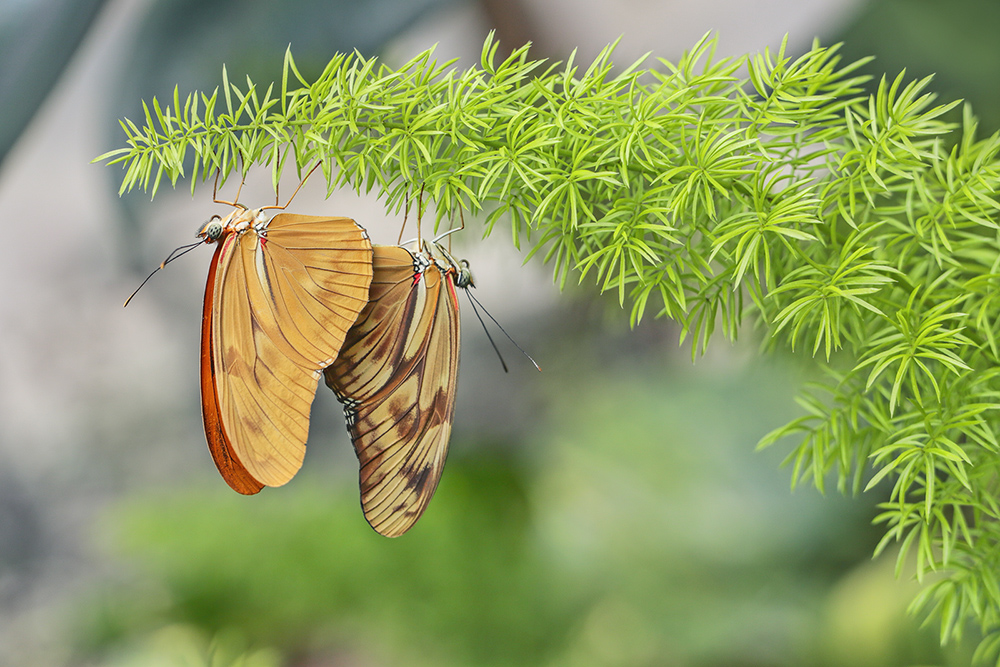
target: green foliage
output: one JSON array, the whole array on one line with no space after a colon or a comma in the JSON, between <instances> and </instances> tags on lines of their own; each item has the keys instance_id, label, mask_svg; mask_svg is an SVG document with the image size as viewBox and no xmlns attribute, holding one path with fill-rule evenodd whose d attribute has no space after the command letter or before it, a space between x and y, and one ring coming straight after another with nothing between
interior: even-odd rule
<instances>
[{"instance_id":1,"label":"green foliage","mask_svg":"<svg viewBox=\"0 0 1000 667\"><path fill-rule=\"evenodd\" d=\"M389 543L366 526L359 508L354 474L331 490L329 478L318 484L299 479L296 487L246 499L213 485L215 493L200 491L147 497L130 502L114 518L113 547L159 578L157 595L112 590L83 628L93 650L103 649L168 622L197 627L211 636L238 632L258 647L270 647L288 656L310 647L336 647L370 657L373 651L397 657L384 664L422 664L508 665L541 664L564 641L574 611L591 593L566 587L531 542L526 492L519 471L503 458L483 456L472 462L452 461L438 494L449 498L421 519L419 532Z\"/></svg>"},{"instance_id":2,"label":"green foliage","mask_svg":"<svg viewBox=\"0 0 1000 667\"><path fill-rule=\"evenodd\" d=\"M206 469L206 486L141 491L114 504L98 537L114 564L132 576L80 605L79 643L90 648L76 663L92 665L134 646L168 655L191 651L178 627L244 652L269 647L281 665L320 664L476 666L698 665L704 667L841 667L968 666L971 650L938 647L935 634L904 615L918 584L893 581L892 561L869 562L868 552L879 531L866 523L875 499L824 498L805 492L789 504L786 474L776 469L779 452L754 453L745 443L779 415L791 414L792 377L800 371L788 364L752 363L730 374L702 374L679 359L666 363L642 357L608 359L600 368L579 364L578 358L601 355L593 334L564 337L549 353L543 384L548 400L546 424L522 441L477 442L455 439L441 486L418 525L399 540L384 540L368 528L358 507L356 463L344 439L312 442L313 454L330 444L345 448L342 467L314 458L291 484L248 498L236 495ZM146 661L125 664L200 664ZM608 326L626 337L626 327ZM163 645L173 637L181 647Z\"/></svg>"},{"instance_id":3,"label":"green foliage","mask_svg":"<svg viewBox=\"0 0 1000 667\"><path fill-rule=\"evenodd\" d=\"M241 639L230 634L219 633L209 641L197 628L187 625L167 625L119 650L110 660L104 663L104 667L171 667L177 665L188 667L281 667L282 661L276 651L264 649L248 650Z\"/></svg>"},{"instance_id":4,"label":"green foliage","mask_svg":"<svg viewBox=\"0 0 1000 667\"><path fill-rule=\"evenodd\" d=\"M976 138L976 121L967 107L960 126L942 120L955 103L935 106L926 80L882 79L874 95L861 94L860 62L841 66L836 49L817 46L795 60L781 50L751 57L715 59L713 39L705 38L675 64L614 70L609 47L587 68L530 61L524 47L497 65L491 39L484 46L481 67L458 72L424 54L396 70L356 55L338 55L315 82L304 81L287 53L280 89L232 85L223 71L223 89L147 107L144 128L125 120L128 146L100 158L125 166L122 191L138 186L156 191L163 178L197 181L269 164L276 184L290 156L299 174L320 160L328 186L377 191L391 211L399 212L423 195L434 204L437 224L464 211L485 213L485 233L506 217L514 239L551 263L561 285L572 272L618 294L634 323L649 314L677 319L694 355L705 349L718 321L731 339L746 316L754 318L772 346L808 349L828 373L799 399L807 414L763 438L762 447L790 434L800 441L789 456L795 483L810 481L822 490L831 475L841 490L859 491L884 480L893 486L879 519L887 531L879 550L898 542L900 567L915 553L919 579L930 571L943 572L916 602L940 618L942 641L961 637L966 620L976 620L985 636L981 654L995 660L1000 646L1000 595L996 579L1000 547L997 501L998 353L994 329L1000 319L1000 228L996 223L1000 137Z\"/></svg>"}]
</instances>

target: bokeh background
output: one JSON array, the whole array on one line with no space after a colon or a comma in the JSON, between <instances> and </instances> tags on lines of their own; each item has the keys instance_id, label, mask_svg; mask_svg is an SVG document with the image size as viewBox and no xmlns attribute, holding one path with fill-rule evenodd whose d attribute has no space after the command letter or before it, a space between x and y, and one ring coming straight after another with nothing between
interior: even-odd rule
<instances>
[{"instance_id":1,"label":"bokeh background","mask_svg":"<svg viewBox=\"0 0 1000 667\"><path fill-rule=\"evenodd\" d=\"M717 32L722 56L774 48L787 33L792 54L813 41L844 42L845 57L877 56L868 73L939 74L932 85L946 99L970 99L989 133L1000 124L1000 6L991 0L222 0L1 0L0 10L0 271L0 596L0 664L114 666L649 665L718 667L968 665L972 646L940 648L935 633L904 614L916 584L893 578L893 558L870 559L880 533L870 525L882 489L852 499L789 487L780 447L755 454L756 439L796 414L792 395L809 374L807 359L758 355L753 331L734 345L720 339L695 365L669 322L646 322L632 331L618 306L587 284L557 292L545 267L523 261L504 233L482 242L474 222L457 244L476 272L479 298L546 370L540 374L508 347L505 375L476 321L466 317L453 449L436 497L417 527L399 540L386 540L370 531L357 504L357 469L338 404L322 386L314 406L306 466L290 484L247 499L232 493L215 471L201 433L197 373L200 308L209 251L193 253L158 275L125 311L120 304L146 273L215 211L208 188L116 197L121 172L89 161L123 142L116 119L140 116L139 99L217 86L223 61L234 79L274 80L289 42L303 71L315 74L335 52L356 49L397 64L437 42L439 57L473 65L489 28L507 49L532 40L534 56L563 60L574 47L585 61L621 35L616 61L628 63L647 51L674 60L708 30ZM340 192L327 201L318 179L298 195L295 211L354 216L381 242L392 242L400 225L373 199ZM242 200L270 202L268 175L252 173Z\"/></svg>"}]
</instances>

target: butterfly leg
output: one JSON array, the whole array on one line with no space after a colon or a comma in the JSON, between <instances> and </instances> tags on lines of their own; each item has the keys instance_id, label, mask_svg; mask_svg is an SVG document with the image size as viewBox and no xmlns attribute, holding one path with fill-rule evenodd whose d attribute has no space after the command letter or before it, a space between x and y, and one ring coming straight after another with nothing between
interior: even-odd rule
<instances>
[{"instance_id":1,"label":"butterfly leg","mask_svg":"<svg viewBox=\"0 0 1000 667\"><path fill-rule=\"evenodd\" d=\"M459 207L459 211L461 223L459 227L453 227L434 238L433 242L437 243L445 237L448 237L448 252L451 253L451 235L464 229L465 227L463 210Z\"/></svg>"},{"instance_id":2,"label":"butterfly leg","mask_svg":"<svg viewBox=\"0 0 1000 667\"><path fill-rule=\"evenodd\" d=\"M403 223L401 227L397 241L397 245L401 245L402 241L403 233L406 227L410 205L409 192L407 191L405 198L406 203L404 211L404 218Z\"/></svg>"},{"instance_id":3,"label":"butterfly leg","mask_svg":"<svg viewBox=\"0 0 1000 667\"><path fill-rule=\"evenodd\" d=\"M422 215L423 211L422 206L422 199L424 192L424 184L422 183L419 195L418 196L417 221L418 230L417 233L417 247L421 249L423 248L421 235L422 219Z\"/></svg>"},{"instance_id":4,"label":"butterfly leg","mask_svg":"<svg viewBox=\"0 0 1000 667\"><path fill-rule=\"evenodd\" d=\"M217 195L219 179L221 171L221 166L217 171L213 191L213 203L224 204L240 208L245 208L235 202L237 201L232 202L218 199ZM238 188L236 200L238 201L239 195L239 190ZM241 182L240 189L242 188L242 180Z\"/></svg>"},{"instance_id":5,"label":"butterfly leg","mask_svg":"<svg viewBox=\"0 0 1000 667\"><path fill-rule=\"evenodd\" d=\"M463 230L465 228L464 213L460 203L459 205L460 225L458 228L453 228L444 233L448 235L448 251L451 252L452 248L452 239L451 234L455 232Z\"/></svg>"},{"instance_id":6,"label":"butterfly leg","mask_svg":"<svg viewBox=\"0 0 1000 667\"><path fill-rule=\"evenodd\" d=\"M277 191L276 194L276 204L272 206L265 206L260 210L273 209L283 210L288 207L301 188L316 169L322 164L322 159L314 165L301 181L296 189L284 205L277 205Z\"/></svg>"}]
</instances>

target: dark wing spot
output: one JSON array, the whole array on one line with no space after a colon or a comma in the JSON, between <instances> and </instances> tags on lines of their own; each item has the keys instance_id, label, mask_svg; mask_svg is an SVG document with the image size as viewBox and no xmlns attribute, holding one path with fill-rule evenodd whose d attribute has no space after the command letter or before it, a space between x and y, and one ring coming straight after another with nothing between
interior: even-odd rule
<instances>
[{"instance_id":1,"label":"dark wing spot","mask_svg":"<svg viewBox=\"0 0 1000 667\"><path fill-rule=\"evenodd\" d=\"M394 429L397 441L404 441L409 439L418 422L418 416L416 408L406 409L405 406L393 411L394 415L399 415ZM402 410L406 411L401 414L398 412Z\"/></svg>"},{"instance_id":2,"label":"dark wing spot","mask_svg":"<svg viewBox=\"0 0 1000 667\"><path fill-rule=\"evenodd\" d=\"M407 488L412 489L419 495L423 493L423 490L432 472L432 466L426 465L417 475L409 474L408 477Z\"/></svg>"}]
</instances>

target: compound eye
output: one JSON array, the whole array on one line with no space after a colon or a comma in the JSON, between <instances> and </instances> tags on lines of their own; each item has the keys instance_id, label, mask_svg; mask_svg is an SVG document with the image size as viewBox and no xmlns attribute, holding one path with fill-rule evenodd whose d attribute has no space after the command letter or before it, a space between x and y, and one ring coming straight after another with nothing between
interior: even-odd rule
<instances>
[{"instance_id":1,"label":"compound eye","mask_svg":"<svg viewBox=\"0 0 1000 667\"><path fill-rule=\"evenodd\" d=\"M466 288L470 286L474 286L474 280L467 260L461 260L459 270L458 270L455 282L457 287Z\"/></svg>"},{"instance_id":2,"label":"compound eye","mask_svg":"<svg viewBox=\"0 0 1000 667\"><path fill-rule=\"evenodd\" d=\"M213 215L198 231L197 236L202 238L209 242L218 240L221 236L223 231L223 226L221 221L221 217L217 215Z\"/></svg>"}]
</instances>

